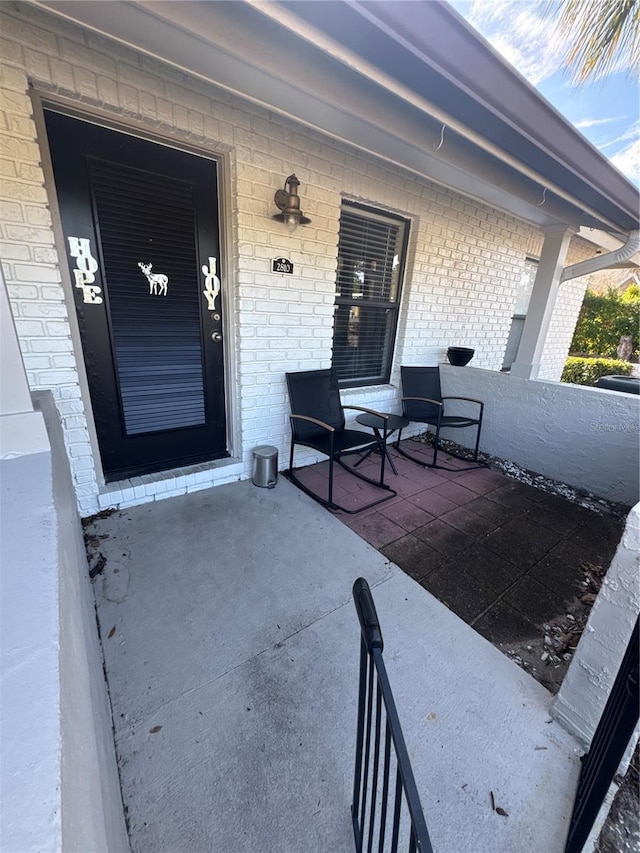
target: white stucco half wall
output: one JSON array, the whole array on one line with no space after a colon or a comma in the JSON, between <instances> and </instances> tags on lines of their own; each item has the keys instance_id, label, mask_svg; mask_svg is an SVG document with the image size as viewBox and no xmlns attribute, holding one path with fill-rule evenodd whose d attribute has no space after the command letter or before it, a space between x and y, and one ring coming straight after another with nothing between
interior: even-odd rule
<instances>
[{"instance_id":1,"label":"white stucco half wall","mask_svg":"<svg viewBox=\"0 0 640 853\"><path fill-rule=\"evenodd\" d=\"M128 853L129 848L117 772L110 711L80 525L60 429L52 424L53 402L46 397L53 449L0 460L0 517L3 525L0 546L0 646L2 650L0 669L0 739L2 751L0 763L0 849L5 853Z\"/></svg>"},{"instance_id":2,"label":"white stucco half wall","mask_svg":"<svg viewBox=\"0 0 640 853\"><path fill-rule=\"evenodd\" d=\"M629 512L624 533L594 606L576 652L553 706L553 716L586 746L591 742L610 693L640 611L640 503Z\"/></svg>"},{"instance_id":3,"label":"white stucco half wall","mask_svg":"<svg viewBox=\"0 0 640 853\"><path fill-rule=\"evenodd\" d=\"M7 853L47 853L61 850L61 788L58 602L59 586L56 562L57 534L52 520L53 504L50 452L39 452L1 460L0 465L0 510L3 528L0 549L1 588L0 605L0 640L2 651L0 674L1 699L0 730L2 751L0 781L0 848Z\"/></svg>"},{"instance_id":4,"label":"white stucco half wall","mask_svg":"<svg viewBox=\"0 0 640 853\"><path fill-rule=\"evenodd\" d=\"M93 591L89 578L81 526L79 521L59 417L51 395L45 392L34 395L38 406L44 414L51 445L54 508L58 541L57 557L59 584L59 686L60 702L62 849L67 853L130 853L116 761L111 710L103 669L103 657L98 634Z\"/></svg>"},{"instance_id":5,"label":"white stucco half wall","mask_svg":"<svg viewBox=\"0 0 640 853\"><path fill-rule=\"evenodd\" d=\"M80 853L125 853L129 850L116 764L111 718L80 524L58 413L48 392L38 402L47 415L48 433L42 411L34 411L2 275L0 270L0 389L0 696L0 849L5 853L57 853L61 850Z\"/></svg>"},{"instance_id":6,"label":"white stucco half wall","mask_svg":"<svg viewBox=\"0 0 640 853\"><path fill-rule=\"evenodd\" d=\"M442 394L478 398L485 402L484 418L480 450L512 461L525 468L612 501L633 506L639 499L639 463L640 398L635 395L564 383L523 379L507 374L470 367L441 365ZM450 430L446 436L462 444L470 445L475 436L471 430Z\"/></svg>"}]
</instances>

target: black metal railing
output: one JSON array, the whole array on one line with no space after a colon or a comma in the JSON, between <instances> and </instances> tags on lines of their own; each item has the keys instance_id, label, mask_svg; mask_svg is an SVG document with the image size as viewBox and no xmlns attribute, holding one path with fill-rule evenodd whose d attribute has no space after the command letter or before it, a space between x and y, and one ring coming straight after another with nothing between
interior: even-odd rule
<instances>
[{"instance_id":1,"label":"black metal railing","mask_svg":"<svg viewBox=\"0 0 640 853\"><path fill-rule=\"evenodd\" d=\"M588 751L582 758L582 765L571 822L564 853L581 853L634 732L639 720L639 653L640 635L639 623L637 619L628 646L609 697Z\"/></svg>"},{"instance_id":2,"label":"black metal railing","mask_svg":"<svg viewBox=\"0 0 640 853\"><path fill-rule=\"evenodd\" d=\"M353 827L357 853L407 850L411 853L433 853L424 816L383 658L383 640L374 603L368 583L363 577L354 582L353 596L361 627L361 647L357 734L353 800L351 808Z\"/></svg>"}]
</instances>

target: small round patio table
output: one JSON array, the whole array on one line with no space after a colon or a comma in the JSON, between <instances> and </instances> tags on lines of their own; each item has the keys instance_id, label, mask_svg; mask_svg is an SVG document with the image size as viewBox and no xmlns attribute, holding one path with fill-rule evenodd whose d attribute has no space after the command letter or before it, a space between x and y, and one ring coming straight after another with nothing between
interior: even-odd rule
<instances>
[{"instance_id":1,"label":"small round patio table","mask_svg":"<svg viewBox=\"0 0 640 853\"><path fill-rule=\"evenodd\" d=\"M401 432L411 422L406 418L399 415L389 414L384 418L374 414L367 413L357 414L356 421L360 424L372 429L377 439L382 443L397 431ZM384 452L392 470L396 476L398 472L389 453L386 442L384 442ZM360 465L376 448L369 451L355 463L354 467Z\"/></svg>"}]
</instances>

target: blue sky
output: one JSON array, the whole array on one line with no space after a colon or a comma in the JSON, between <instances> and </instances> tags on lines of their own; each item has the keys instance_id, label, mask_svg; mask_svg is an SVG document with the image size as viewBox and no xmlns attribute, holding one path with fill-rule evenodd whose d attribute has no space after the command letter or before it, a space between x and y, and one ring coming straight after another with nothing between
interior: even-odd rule
<instances>
[{"instance_id":1,"label":"blue sky","mask_svg":"<svg viewBox=\"0 0 640 853\"><path fill-rule=\"evenodd\" d=\"M562 114L624 174L640 187L640 94L637 73L630 76L623 67L606 78L578 87L574 86L563 66L565 44L558 38L555 28L543 14L544 3L539 0L451 0L451 5Z\"/></svg>"}]
</instances>

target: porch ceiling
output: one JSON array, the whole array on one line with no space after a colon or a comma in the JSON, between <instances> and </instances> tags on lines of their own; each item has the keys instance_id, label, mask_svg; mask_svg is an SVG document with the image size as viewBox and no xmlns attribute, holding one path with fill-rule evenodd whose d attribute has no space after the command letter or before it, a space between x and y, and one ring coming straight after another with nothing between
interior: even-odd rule
<instances>
[{"instance_id":1,"label":"porch ceiling","mask_svg":"<svg viewBox=\"0 0 640 853\"><path fill-rule=\"evenodd\" d=\"M52 2L41 0L38 5L284 116L541 227L563 224L592 227L619 234L638 227L638 195L631 184L509 67L445 5L436 2L411 4L411 19L421 23L409 33L402 31L402 3L349 4L342 2L304 3L264 3L257 0L229 3L169 2ZM459 45L447 62L439 47L446 41ZM481 73L484 88L471 82ZM465 67L458 61L464 45ZM523 110L530 110L525 124Z\"/></svg>"}]
</instances>

